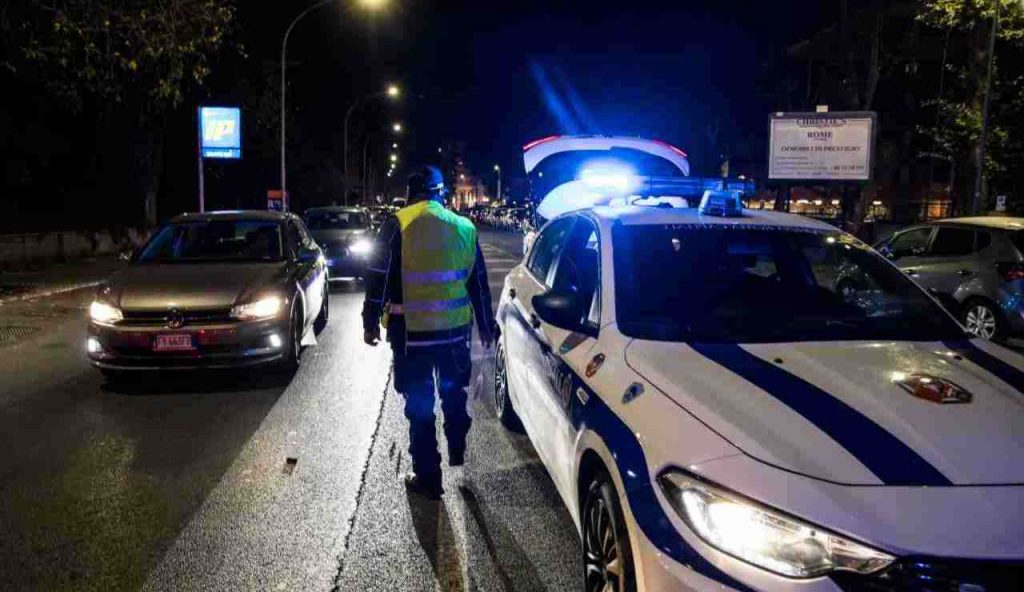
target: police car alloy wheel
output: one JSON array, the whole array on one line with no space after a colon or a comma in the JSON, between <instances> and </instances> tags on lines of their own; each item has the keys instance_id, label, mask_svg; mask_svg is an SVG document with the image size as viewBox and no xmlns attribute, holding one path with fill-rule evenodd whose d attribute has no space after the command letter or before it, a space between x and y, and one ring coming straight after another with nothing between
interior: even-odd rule
<instances>
[{"instance_id":1,"label":"police car alloy wheel","mask_svg":"<svg viewBox=\"0 0 1024 592\"><path fill-rule=\"evenodd\" d=\"M614 488L606 475L600 474L590 483L582 513L584 581L584 591L589 592L623 592L636 590L632 556L628 534L616 496Z\"/></svg>"},{"instance_id":2,"label":"police car alloy wheel","mask_svg":"<svg viewBox=\"0 0 1024 592\"><path fill-rule=\"evenodd\" d=\"M522 425L509 399L508 386L508 379L505 348L499 340L495 357L494 394L495 400L495 412L502 424L507 428L513 431L522 432Z\"/></svg>"}]
</instances>

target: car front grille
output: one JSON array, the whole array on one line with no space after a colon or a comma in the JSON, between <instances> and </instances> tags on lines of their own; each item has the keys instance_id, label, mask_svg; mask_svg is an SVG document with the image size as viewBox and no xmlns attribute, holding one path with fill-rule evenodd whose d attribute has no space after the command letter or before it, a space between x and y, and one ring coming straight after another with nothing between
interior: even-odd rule
<instances>
[{"instance_id":1,"label":"car front grille","mask_svg":"<svg viewBox=\"0 0 1024 592\"><path fill-rule=\"evenodd\" d=\"M196 311L180 311L182 326L231 323L236 321L230 315L230 309L220 309L216 310ZM124 311L124 317L117 326L167 326L171 316L170 311Z\"/></svg>"},{"instance_id":2,"label":"car front grille","mask_svg":"<svg viewBox=\"0 0 1024 592\"><path fill-rule=\"evenodd\" d=\"M894 592L995 592L1024 590L1024 562L1010 562L911 557L901 559L888 568L878 573L867 576L837 571L832 577L842 589L847 591Z\"/></svg>"}]
</instances>

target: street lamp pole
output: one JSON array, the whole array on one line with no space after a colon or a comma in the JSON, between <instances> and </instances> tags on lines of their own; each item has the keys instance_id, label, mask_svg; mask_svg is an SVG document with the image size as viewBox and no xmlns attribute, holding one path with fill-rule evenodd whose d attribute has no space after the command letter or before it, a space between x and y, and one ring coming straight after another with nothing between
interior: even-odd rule
<instances>
[{"instance_id":1,"label":"street lamp pole","mask_svg":"<svg viewBox=\"0 0 1024 592\"><path fill-rule=\"evenodd\" d=\"M287 45L291 32L299 21L313 10L333 2L335 0L320 0L300 13L293 19L286 30L282 43L281 56L281 78L280 101L280 182L283 200L287 205L286 166L286 65Z\"/></svg>"},{"instance_id":2,"label":"street lamp pole","mask_svg":"<svg viewBox=\"0 0 1024 592\"><path fill-rule=\"evenodd\" d=\"M390 85L386 90L373 93L367 95L350 105L346 112L343 123L343 171L345 195L344 197L346 205L348 205L348 195L349 191L348 182L348 139L349 121L351 116L356 109L366 103L376 98L384 96L395 98L399 96L399 91L398 87L394 85Z\"/></svg>"},{"instance_id":3,"label":"street lamp pole","mask_svg":"<svg viewBox=\"0 0 1024 592\"><path fill-rule=\"evenodd\" d=\"M501 169L499 165L495 164L494 169L497 173L497 194L496 198L498 202L502 202L501 186L502 182L502 176Z\"/></svg>"}]
</instances>

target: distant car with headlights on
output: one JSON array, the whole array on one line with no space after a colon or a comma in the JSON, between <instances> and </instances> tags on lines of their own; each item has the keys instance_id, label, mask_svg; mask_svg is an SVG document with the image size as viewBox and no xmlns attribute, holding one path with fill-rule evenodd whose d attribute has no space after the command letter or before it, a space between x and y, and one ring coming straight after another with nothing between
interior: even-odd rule
<instances>
[{"instance_id":1,"label":"distant car with headlights on","mask_svg":"<svg viewBox=\"0 0 1024 592\"><path fill-rule=\"evenodd\" d=\"M744 210L738 191L707 191L697 209L667 198L624 157L600 154L573 162L584 184L539 207L550 215L522 263L508 273L497 312L501 335L495 352L494 409L504 426L525 431L580 532L581 590L614 592L716 590L807 592L853 590L978 592L1024 588L1024 357L989 341L973 338L926 291L869 246L823 222L781 212ZM852 266L866 281L850 289L837 290L835 277Z\"/></svg>"},{"instance_id":2,"label":"distant car with headlights on","mask_svg":"<svg viewBox=\"0 0 1024 592\"><path fill-rule=\"evenodd\" d=\"M131 263L100 287L89 309L87 353L92 364L108 375L118 375L124 371L245 366L274 363L291 370L300 364L303 337L327 324L329 309L326 264L321 251L297 215L257 210L180 215L165 225L131 258Z\"/></svg>"},{"instance_id":3,"label":"distant car with headlights on","mask_svg":"<svg viewBox=\"0 0 1024 592\"><path fill-rule=\"evenodd\" d=\"M368 258L373 247L373 228L371 215L365 208L357 207L329 206L308 209L304 215L305 222L315 240L324 251L331 279L350 277L360 278L364 276Z\"/></svg>"}]
</instances>

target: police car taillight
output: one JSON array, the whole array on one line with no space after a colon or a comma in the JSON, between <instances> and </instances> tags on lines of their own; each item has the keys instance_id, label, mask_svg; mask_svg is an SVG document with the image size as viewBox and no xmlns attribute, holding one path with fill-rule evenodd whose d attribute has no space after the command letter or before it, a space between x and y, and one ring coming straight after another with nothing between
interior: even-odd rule
<instances>
[{"instance_id":1,"label":"police car taillight","mask_svg":"<svg viewBox=\"0 0 1024 592\"><path fill-rule=\"evenodd\" d=\"M699 213L702 215L726 217L735 217L742 216L743 206L740 191L727 191L705 190L699 206Z\"/></svg>"}]
</instances>

